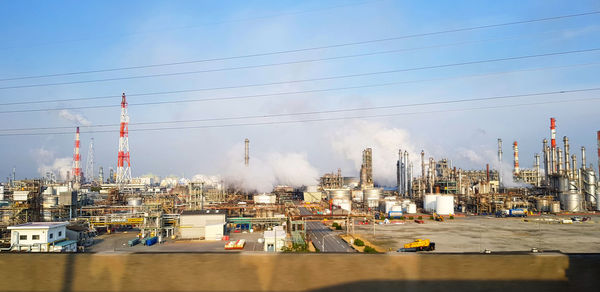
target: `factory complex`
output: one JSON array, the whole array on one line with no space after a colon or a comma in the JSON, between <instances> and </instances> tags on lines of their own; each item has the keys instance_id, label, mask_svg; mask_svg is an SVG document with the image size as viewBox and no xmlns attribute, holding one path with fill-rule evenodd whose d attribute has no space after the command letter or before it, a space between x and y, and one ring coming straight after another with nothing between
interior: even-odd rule
<instances>
[{"instance_id":1,"label":"factory complex","mask_svg":"<svg viewBox=\"0 0 600 292\"><path fill-rule=\"evenodd\" d=\"M519 167L518 141L513 142L513 170L503 169L503 143L499 138L497 161L490 161L483 169L464 170L453 165L451 159L427 157L425 151L420 151L420 165L415 165L407 150L399 149L396 164L397 186L379 186L373 177L373 148L362 150L362 162L358 176L342 176L342 170L323 174L313 185L293 186L274 186L271 192L263 193L228 184L217 176L193 180L182 178L132 177L129 143L127 101L123 93L121 104L120 131L116 170L105 176L102 167L95 173L92 140L85 172L80 169L80 129L76 128L72 171L62 180L50 172L42 179L16 180L15 176L0 187L0 205L2 252L133 252L172 251L237 252L242 251L265 252L380 252L435 250L435 242L416 238L419 231L428 230L428 237L435 237L436 226L459 227L474 230L469 224L483 218L512 222L514 231L533 222L595 226L600 205L596 168L586 163L586 150L582 146L579 158L570 148L568 136L564 136L562 146L557 145L555 118L550 119L550 143L543 138L541 154L534 154L534 168L526 169ZM543 250L541 244L521 244L517 243L501 250ZM239 168L247 168L250 163L250 139L244 139L244 162ZM395 232L415 242L402 249L402 242L394 241ZM437 250L464 251L470 248L449 249L438 240ZM377 228L389 239L387 243L378 243ZM597 135L600 156L600 130ZM479 251L491 251L480 245ZM561 249L550 245L548 249Z\"/></svg>"}]
</instances>

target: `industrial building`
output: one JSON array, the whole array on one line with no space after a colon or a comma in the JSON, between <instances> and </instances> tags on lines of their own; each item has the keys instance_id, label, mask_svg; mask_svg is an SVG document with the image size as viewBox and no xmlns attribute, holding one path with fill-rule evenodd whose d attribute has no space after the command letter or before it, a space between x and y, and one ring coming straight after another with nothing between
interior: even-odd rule
<instances>
[{"instance_id":1,"label":"industrial building","mask_svg":"<svg viewBox=\"0 0 600 292\"><path fill-rule=\"evenodd\" d=\"M11 234L11 251L45 252L77 252L77 241L67 239L66 228L69 222L30 222L22 224L7 227Z\"/></svg>"},{"instance_id":2,"label":"industrial building","mask_svg":"<svg viewBox=\"0 0 600 292\"><path fill-rule=\"evenodd\" d=\"M221 240L225 232L226 214L221 210L196 210L194 211L183 211L180 216L180 237L183 239L196 239L217 240Z\"/></svg>"}]
</instances>

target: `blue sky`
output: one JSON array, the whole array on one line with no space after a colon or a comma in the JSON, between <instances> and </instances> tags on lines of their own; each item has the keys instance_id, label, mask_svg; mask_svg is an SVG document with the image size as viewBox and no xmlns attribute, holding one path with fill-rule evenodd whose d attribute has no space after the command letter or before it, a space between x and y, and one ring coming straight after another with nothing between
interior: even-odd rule
<instances>
[{"instance_id":1,"label":"blue sky","mask_svg":"<svg viewBox=\"0 0 600 292\"><path fill-rule=\"evenodd\" d=\"M421 1L380 1L5 1L0 4L0 79L6 78L234 56L329 45L600 10L598 1L438 1L435 5ZM409 149L415 158L422 148L434 158L448 157L460 168L483 168L494 156L497 138L503 138L505 156L510 162L512 141L519 141L521 166L530 167L544 137L549 137L549 117L557 117L558 137L569 136L572 149L588 148L588 162L597 166L595 132L600 129L599 100L595 100L463 111L467 108L578 99L598 96L596 91L575 94L518 98L506 100L290 117L189 123L185 126L278 121L377 114L421 113L380 118L257 126L139 132L131 125L130 142L134 177L148 173L167 175L221 174L230 171L242 154L243 139L250 138L252 156L268 162L273 154L298 154L320 173L341 167L345 175L356 175L361 147L373 146L382 170L375 176L385 183L394 182L392 172L398 148ZM246 66L401 49L412 49L403 52L289 65L154 78L0 90L1 103L114 95L112 99L4 106L0 111L118 104L121 92L133 94L296 80L576 50L600 48L600 14L565 19L293 53L174 66L23 80L0 81L2 87ZM260 115L389 105L598 87L599 65L589 64L599 61L600 51L321 81L164 95L129 97L131 123ZM19 178L35 176L45 169L65 167L73 151L73 134L66 135L0 136L0 176L4 179L15 165ZM0 129L110 124L119 123L119 107L110 108L14 113L0 113ZM296 91L405 81L411 83L358 89L235 100L172 104L157 106L133 106L140 102L222 97ZM119 133L94 133L92 128L82 127L82 151L84 164L90 137L95 138L96 164L106 169L115 165ZM437 78L441 80L412 82Z\"/></svg>"}]
</instances>

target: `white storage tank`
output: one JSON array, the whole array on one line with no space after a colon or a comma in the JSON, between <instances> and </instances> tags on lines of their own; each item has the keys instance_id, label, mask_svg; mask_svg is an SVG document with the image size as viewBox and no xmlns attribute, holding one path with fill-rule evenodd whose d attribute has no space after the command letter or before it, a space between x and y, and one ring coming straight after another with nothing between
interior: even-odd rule
<instances>
[{"instance_id":1,"label":"white storage tank","mask_svg":"<svg viewBox=\"0 0 600 292\"><path fill-rule=\"evenodd\" d=\"M379 210L385 212L386 214L390 212L388 211L391 211L393 207L397 205L399 203L395 200L391 200L386 199L383 203L383 210Z\"/></svg>"},{"instance_id":2,"label":"white storage tank","mask_svg":"<svg viewBox=\"0 0 600 292\"><path fill-rule=\"evenodd\" d=\"M432 194L426 194L424 197L423 206L423 210L424 208L425 212L435 212L436 208L437 197L440 195Z\"/></svg>"},{"instance_id":3,"label":"white storage tank","mask_svg":"<svg viewBox=\"0 0 600 292\"><path fill-rule=\"evenodd\" d=\"M326 191L328 192L329 199L333 200L336 199L342 199L351 200L351 193L349 189L332 189L334 190L330 190Z\"/></svg>"},{"instance_id":4,"label":"white storage tank","mask_svg":"<svg viewBox=\"0 0 600 292\"><path fill-rule=\"evenodd\" d=\"M275 195L263 193L263 194L258 195L254 195L253 199L255 204L274 204L276 201L276 197Z\"/></svg>"},{"instance_id":5,"label":"white storage tank","mask_svg":"<svg viewBox=\"0 0 600 292\"><path fill-rule=\"evenodd\" d=\"M550 212L553 213L560 213L560 202L558 201L552 201L550 205Z\"/></svg>"},{"instance_id":6,"label":"white storage tank","mask_svg":"<svg viewBox=\"0 0 600 292\"><path fill-rule=\"evenodd\" d=\"M379 204L379 200L380 200L382 193L382 189L378 188L374 188L370 189L367 189L363 190L364 200L369 208L377 208Z\"/></svg>"},{"instance_id":7,"label":"white storage tank","mask_svg":"<svg viewBox=\"0 0 600 292\"><path fill-rule=\"evenodd\" d=\"M436 207L435 212L440 215L450 215L454 214L454 197L450 195L441 195L437 197L436 203Z\"/></svg>"},{"instance_id":8,"label":"white storage tank","mask_svg":"<svg viewBox=\"0 0 600 292\"><path fill-rule=\"evenodd\" d=\"M137 207L142 205L142 199L140 198L131 198L127 200L129 206Z\"/></svg>"},{"instance_id":9,"label":"white storage tank","mask_svg":"<svg viewBox=\"0 0 600 292\"><path fill-rule=\"evenodd\" d=\"M353 190L351 191L352 195L352 200L355 202L363 202L363 191L361 190Z\"/></svg>"},{"instance_id":10,"label":"white storage tank","mask_svg":"<svg viewBox=\"0 0 600 292\"><path fill-rule=\"evenodd\" d=\"M406 213L409 214L416 214L417 212L417 207L415 203L412 203L408 204L408 205L406 209Z\"/></svg>"}]
</instances>

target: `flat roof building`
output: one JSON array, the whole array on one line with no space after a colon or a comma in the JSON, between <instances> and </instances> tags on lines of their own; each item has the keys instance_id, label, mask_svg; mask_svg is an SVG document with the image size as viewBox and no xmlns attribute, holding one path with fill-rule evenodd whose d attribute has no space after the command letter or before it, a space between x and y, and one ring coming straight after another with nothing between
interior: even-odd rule
<instances>
[{"instance_id":1,"label":"flat roof building","mask_svg":"<svg viewBox=\"0 0 600 292\"><path fill-rule=\"evenodd\" d=\"M11 232L11 250L18 251L43 252L77 252L77 242L74 240L68 240L66 236L66 227L69 222L31 222L7 227Z\"/></svg>"}]
</instances>

